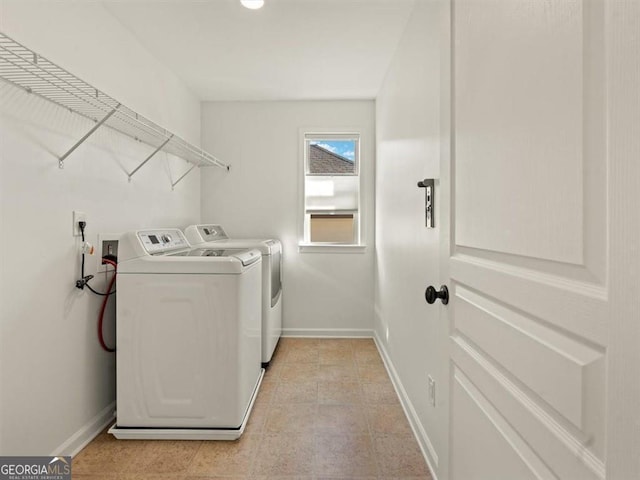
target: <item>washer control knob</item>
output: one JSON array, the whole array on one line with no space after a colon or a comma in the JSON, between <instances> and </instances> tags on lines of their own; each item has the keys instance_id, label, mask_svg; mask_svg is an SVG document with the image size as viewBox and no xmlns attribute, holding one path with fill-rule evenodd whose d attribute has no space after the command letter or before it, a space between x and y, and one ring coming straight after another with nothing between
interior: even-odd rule
<instances>
[{"instance_id":1,"label":"washer control knob","mask_svg":"<svg viewBox=\"0 0 640 480\"><path fill-rule=\"evenodd\" d=\"M165 243L170 243L172 239L170 235L168 234L163 234L161 237L162 241Z\"/></svg>"}]
</instances>

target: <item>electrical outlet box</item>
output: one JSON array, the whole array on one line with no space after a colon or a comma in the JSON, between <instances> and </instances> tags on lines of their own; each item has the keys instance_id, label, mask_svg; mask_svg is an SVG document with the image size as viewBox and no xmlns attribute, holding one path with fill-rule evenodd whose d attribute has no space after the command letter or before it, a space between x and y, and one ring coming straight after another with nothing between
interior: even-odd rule
<instances>
[{"instance_id":1,"label":"electrical outlet box","mask_svg":"<svg viewBox=\"0 0 640 480\"><path fill-rule=\"evenodd\" d=\"M430 405L434 407L435 407L436 403L436 385L435 381L431 375L428 375L428 400Z\"/></svg>"},{"instance_id":2,"label":"electrical outlet box","mask_svg":"<svg viewBox=\"0 0 640 480\"><path fill-rule=\"evenodd\" d=\"M73 236L79 236L83 235L79 227L79 222L82 221L86 222L87 221L87 217L85 212L77 211L73 211L73 216L72 214L73 222L72 226L73 228Z\"/></svg>"},{"instance_id":3,"label":"electrical outlet box","mask_svg":"<svg viewBox=\"0 0 640 480\"><path fill-rule=\"evenodd\" d=\"M113 267L107 264L102 264L102 258L106 255L118 256L118 247L120 235L118 234L98 234L97 251L97 272L112 271Z\"/></svg>"}]
</instances>

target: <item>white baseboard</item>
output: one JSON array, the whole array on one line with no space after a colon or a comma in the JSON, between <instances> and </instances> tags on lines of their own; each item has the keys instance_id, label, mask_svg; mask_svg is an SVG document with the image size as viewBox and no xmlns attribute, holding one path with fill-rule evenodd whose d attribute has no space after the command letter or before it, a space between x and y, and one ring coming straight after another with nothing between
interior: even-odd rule
<instances>
[{"instance_id":1,"label":"white baseboard","mask_svg":"<svg viewBox=\"0 0 640 480\"><path fill-rule=\"evenodd\" d=\"M283 328L282 333L282 337L300 337L323 338L373 338L373 331L370 329L316 329L294 328Z\"/></svg>"},{"instance_id":2,"label":"white baseboard","mask_svg":"<svg viewBox=\"0 0 640 480\"><path fill-rule=\"evenodd\" d=\"M434 480L437 480L436 472L433 462L437 468L439 459L434 447L419 419L416 411L405 390L394 366L386 350L377 333L378 332L374 332L374 340L385 365L397 394L400 399L403 409L422 452L423 456L431 471Z\"/></svg>"},{"instance_id":3,"label":"white baseboard","mask_svg":"<svg viewBox=\"0 0 640 480\"><path fill-rule=\"evenodd\" d=\"M108 426L115 419L115 409L116 401L111 403L95 416L91 419L63 443L50 455L53 456L70 456L74 457L79 452Z\"/></svg>"}]
</instances>

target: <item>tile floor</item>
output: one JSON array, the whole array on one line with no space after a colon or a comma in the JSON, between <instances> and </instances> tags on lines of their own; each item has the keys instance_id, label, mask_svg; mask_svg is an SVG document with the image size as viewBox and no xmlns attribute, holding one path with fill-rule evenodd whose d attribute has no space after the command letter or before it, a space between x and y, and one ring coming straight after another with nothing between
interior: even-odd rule
<instances>
[{"instance_id":1,"label":"tile floor","mask_svg":"<svg viewBox=\"0 0 640 480\"><path fill-rule=\"evenodd\" d=\"M105 431L73 459L73 478L79 480L150 480L154 479L197 480L269 480L274 479L307 480L344 479L427 480L431 477L374 343L371 339L305 339L283 338L266 373L245 433L236 442L194 441L156 441L116 440Z\"/></svg>"}]
</instances>

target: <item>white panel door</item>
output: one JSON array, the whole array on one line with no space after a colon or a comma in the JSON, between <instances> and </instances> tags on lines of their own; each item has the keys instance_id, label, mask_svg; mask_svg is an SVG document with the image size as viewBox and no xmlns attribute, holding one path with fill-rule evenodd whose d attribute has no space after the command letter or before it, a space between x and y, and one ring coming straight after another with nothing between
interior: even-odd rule
<instances>
[{"instance_id":1,"label":"white panel door","mask_svg":"<svg viewBox=\"0 0 640 480\"><path fill-rule=\"evenodd\" d=\"M611 319L610 282L626 273L609 268L617 252L610 252L608 230L617 228L626 220L611 215L610 204L617 195L608 184L608 125L607 28L607 4L599 0L451 0L451 151L442 167L446 214L450 213L443 258L450 296L449 306L440 308L450 327L450 443L448 477L453 480L600 479L606 476L608 400ZM627 190L628 201L640 205L640 193Z\"/></svg>"}]
</instances>

